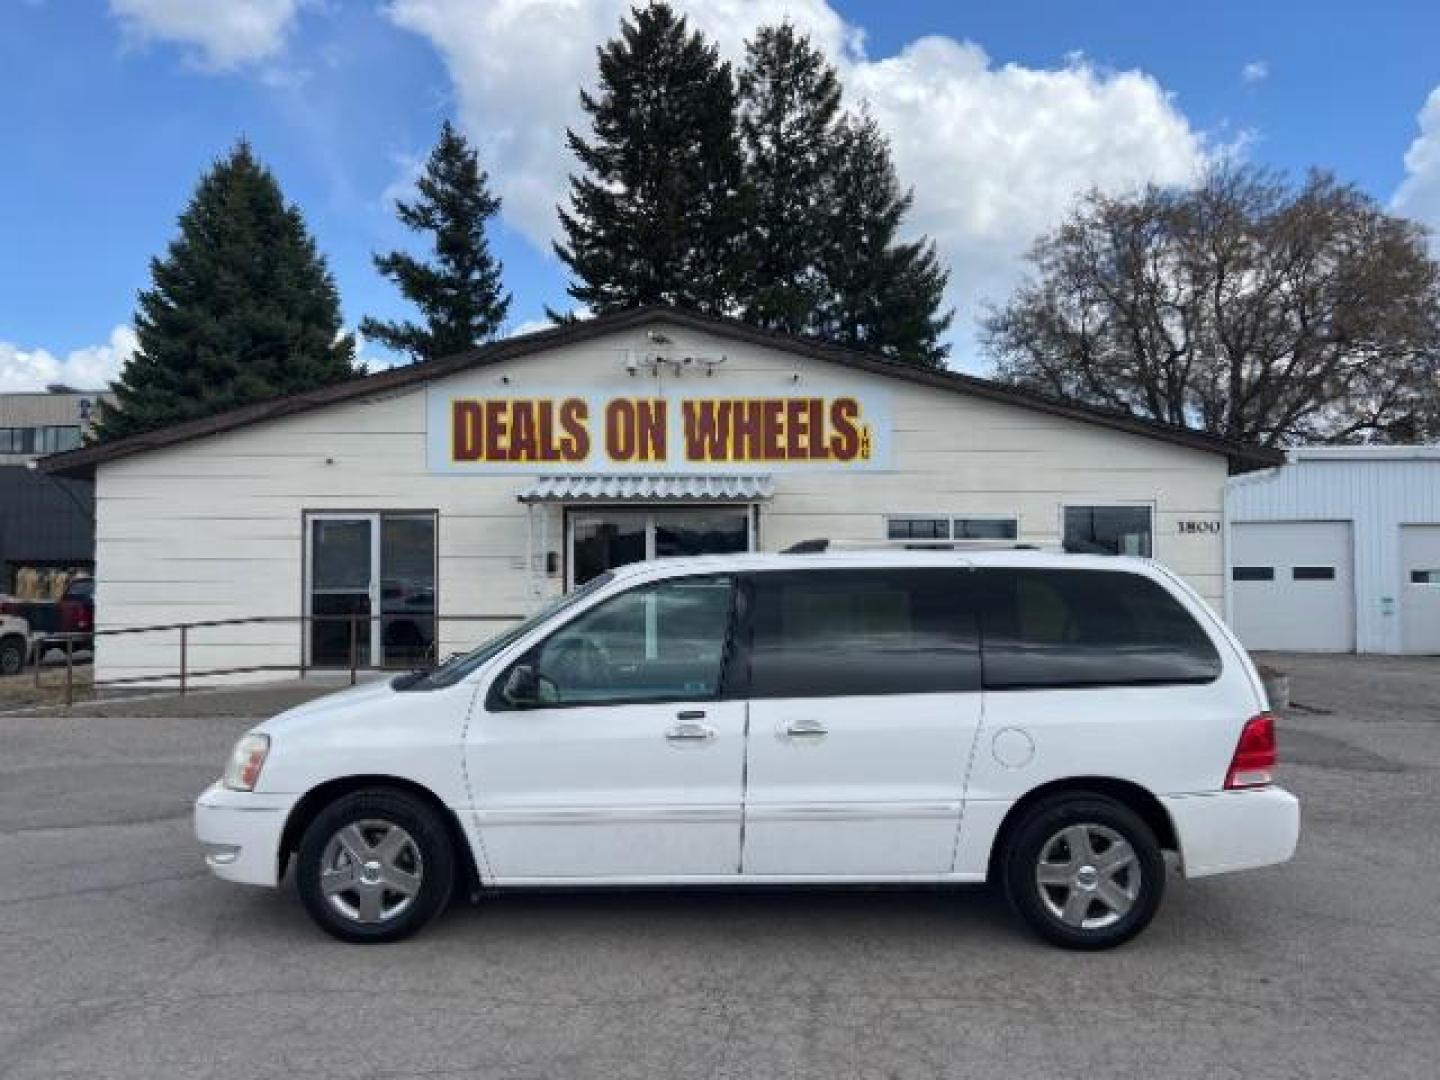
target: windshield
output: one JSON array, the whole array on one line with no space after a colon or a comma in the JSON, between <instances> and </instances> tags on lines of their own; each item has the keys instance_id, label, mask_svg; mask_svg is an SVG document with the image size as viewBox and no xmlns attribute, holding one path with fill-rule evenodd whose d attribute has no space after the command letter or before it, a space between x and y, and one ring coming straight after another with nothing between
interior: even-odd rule
<instances>
[{"instance_id":1,"label":"windshield","mask_svg":"<svg viewBox=\"0 0 1440 1080\"><path fill-rule=\"evenodd\" d=\"M398 690L421 690L436 689L453 685L461 681L515 641L555 615L573 606L602 588L613 579L613 572L607 571L592 579L568 593L552 600L523 621L502 631L470 652L452 657L431 671L399 676L391 685Z\"/></svg>"}]
</instances>

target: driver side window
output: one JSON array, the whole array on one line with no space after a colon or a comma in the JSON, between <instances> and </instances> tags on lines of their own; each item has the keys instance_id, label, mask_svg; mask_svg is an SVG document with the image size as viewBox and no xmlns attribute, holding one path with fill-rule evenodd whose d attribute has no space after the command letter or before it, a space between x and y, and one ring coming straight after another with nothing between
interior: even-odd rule
<instances>
[{"instance_id":1,"label":"driver side window","mask_svg":"<svg viewBox=\"0 0 1440 1080\"><path fill-rule=\"evenodd\" d=\"M699 700L715 697L719 690L732 607L733 581L728 577L698 577L668 580L630 590L595 607L550 636L533 654L540 706Z\"/></svg>"}]
</instances>

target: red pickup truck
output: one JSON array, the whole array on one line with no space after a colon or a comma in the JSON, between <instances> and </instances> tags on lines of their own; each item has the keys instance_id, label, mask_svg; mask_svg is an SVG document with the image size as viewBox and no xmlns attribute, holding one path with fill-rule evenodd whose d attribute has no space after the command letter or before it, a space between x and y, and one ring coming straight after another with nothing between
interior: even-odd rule
<instances>
[{"instance_id":1,"label":"red pickup truck","mask_svg":"<svg viewBox=\"0 0 1440 1080\"><path fill-rule=\"evenodd\" d=\"M25 620L36 643L36 658L53 647L63 649L67 640L72 642L71 647L75 652L93 650L94 610L94 578L86 576L76 576L71 579L59 601L0 600L0 614L8 614Z\"/></svg>"}]
</instances>

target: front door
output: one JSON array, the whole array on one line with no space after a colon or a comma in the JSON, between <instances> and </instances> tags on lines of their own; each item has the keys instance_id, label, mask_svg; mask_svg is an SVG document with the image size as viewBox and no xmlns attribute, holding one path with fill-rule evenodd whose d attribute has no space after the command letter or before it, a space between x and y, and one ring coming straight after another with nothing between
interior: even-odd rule
<instances>
[{"instance_id":1,"label":"front door","mask_svg":"<svg viewBox=\"0 0 1440 1080\"><path fill-rule=\"evenodd\" d=\"M752 546L752 509L748 506L703 506L684 508L625 509L599 508L573 511L568 515L570 588L582 584L606 570L647 559L747 552Z\"/></svg>"},{"instance_id":2,"label":"front door","mask_svg":"<svg viewBox=\"0 0 1440 1080\"><path fill-rule=\"evenodd\" d=\"M1440 525L1401 525L1401 583L1402 647L1405 652L1417 654L1440 654Z\"/></svg>"},{"instance_id":3,"label":"front door","mask_svg":"<svg viewBox=\"0 0 1440 1080\"><path fill-rule=\"evenodd\" d=\"M467 765L484 852L495 878L506 881L606 878L630 879L734 876L739 868L746 705L725 695L735 588L729 576L684 577L640 586L596 604L556 631L518 662L538 674L539 703L510 708L499 689L507 685L509 671L499 673L468 736Z\"/></svg>"},{"instance_id":4,"label":"front door","mask_svg":"<svg viewBox=\"0 0 1440 1080\"><path fill-rule=\"evenodd\" d=\"M432 512L394 512L311 514L307 519L307 664L317 667L384 667L415 666L433 658L436 626L436 518Z\"/></svg>"},{"instance_id":5,"label":"front door","mask_svg":"<svg viewBox=\"0 0 1440 1080\"><path fill-rule=\"evenodd\" d=\"M754 575L748 638L750 708L743 869L746 875L895 876L945 874L952 866L967 766L981 716L980 671L976 620L962 569L886 569L770 571Z\"/></svg>"},{"instance_id":6,"label":"front door","mask_svg":"<svg viewBox=\"0 0 1440 1080\"><path fill-rule=\"evenodd\" d=\"M308 638L309 664L316 667L369 667L374 653L375 617L378 609L379 549L375 535L375 515L316 515L309 518L308 613L310 617Z\"/></svg>"}]
</instances>

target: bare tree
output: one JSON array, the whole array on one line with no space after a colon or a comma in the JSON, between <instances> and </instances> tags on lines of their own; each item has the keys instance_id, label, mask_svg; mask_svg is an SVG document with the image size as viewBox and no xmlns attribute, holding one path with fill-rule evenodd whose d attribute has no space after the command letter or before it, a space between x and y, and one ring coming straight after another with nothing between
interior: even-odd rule
<instances>
[{"instance_id":1,"label":"bare tree","mask_svg":"<svg viewBox=\"0 0 1440 1080\"><path fill-rule=\"evenodd\" d=\"M1385 212L1371 197L1325 173L1312 172L1298 188L1270 171L1240 165L1214 169L1195 188L1148 187L1126 198L1089 193L1057 230L1038 241L1029 257L1034 272L1001 308L990 310L981 329L986 350L996 359L1000 378L1038 391L1266 446L1299 442L1398 442L1440 437L1440 266L1427 255L1424 229Z\"/></svg>"}]
</instances>

